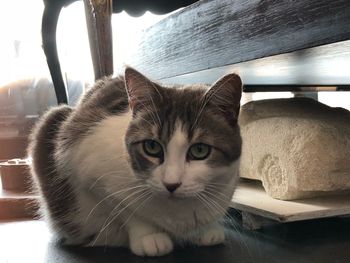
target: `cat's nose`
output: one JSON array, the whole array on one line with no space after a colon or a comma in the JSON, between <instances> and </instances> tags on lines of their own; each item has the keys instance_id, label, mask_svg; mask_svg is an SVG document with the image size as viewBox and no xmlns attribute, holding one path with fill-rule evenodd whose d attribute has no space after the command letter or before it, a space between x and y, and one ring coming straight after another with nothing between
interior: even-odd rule
<instances>
[{"instance_id":1,"label":"cat's nose","mask_svg":"<svg viewBox=\"0 0 350 263\"><path fill-rule=\"evenodd\" d=\"M169 183L164 183L164 185L169 192L172 193L182 184L180 181L179 183L175 183L167 184Z\"/></svg>"}]
</instances>

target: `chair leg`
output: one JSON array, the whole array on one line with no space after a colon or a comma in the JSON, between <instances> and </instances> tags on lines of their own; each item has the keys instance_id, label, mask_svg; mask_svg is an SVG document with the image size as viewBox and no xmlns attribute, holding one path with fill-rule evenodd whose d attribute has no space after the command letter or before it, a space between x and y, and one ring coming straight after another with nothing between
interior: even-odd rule
<instances>
[{"instance_id":1,"label":"chair leg","mask_svg":"<svg viewBox=\"0 0 350 263\"><path fill-rule=\"evenodd\" d=\"M68 100L67 91L63 79L60 65L58 57L56 41L56 33L58 18L61 10L63 6L60 1L54 2L55 1L47 2L44 11L42 19L42 39L43 49L45 54L52 79L55 90L58 105L59 104L67 104Z\"/></svg>"},{"instance_id":2,"label":"chair leg","mask_svg":"<svg viewBox=\"0 0 350 263\"><path fill-rule=\"evenodd\" d=\"M111 25L112 5L112 0L84 0L85 12L89 38L90 48L94 70L95 80L99 79L105 76L112 75L113 73L113 64L112 29Z\"/></svg>"}]
</instances>

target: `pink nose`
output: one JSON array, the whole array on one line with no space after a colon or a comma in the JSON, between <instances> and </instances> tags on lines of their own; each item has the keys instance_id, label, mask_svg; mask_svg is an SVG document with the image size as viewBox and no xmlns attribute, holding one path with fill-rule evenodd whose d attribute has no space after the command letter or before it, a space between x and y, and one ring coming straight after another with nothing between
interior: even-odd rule
<instances>
[{"instance_id":1,"label":"pink nose","mask_svg":"<svg viewBox=\"0 0 350 263\"><path fill-rule=\"evenodd\" d=\"M181 181L180 183L174 183L172 184L164 183L164 185L169 192L172 193L181 185Z\"/></svg>"}]
</instances>

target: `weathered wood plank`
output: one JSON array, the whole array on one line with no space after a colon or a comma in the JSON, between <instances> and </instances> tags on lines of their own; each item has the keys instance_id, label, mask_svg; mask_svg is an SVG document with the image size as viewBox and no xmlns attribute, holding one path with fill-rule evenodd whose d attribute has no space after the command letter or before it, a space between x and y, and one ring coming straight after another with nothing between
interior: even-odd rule
<instances>
[{"instance_id":1,"label":"weathered wood plank","mask_svg":"<svg viewBox=\"0 0 350 263\"><path fill-rule=\"evenodd\" d=\"M200 1L166 18L144 32L136 52L126 63L156 79L167 78L189 73L228 65L269 56L340 41L350 39L350 5L348 0L309 0L301 1L279 0L214 0L210 1Z\"/></svg>"},{"instance_id":2,"label":"weathered wood plank","mask_svg":"<svg viewBox=\"0 0 350 263\"><path fill-rule=\"evenodd\" d=\"M330 44L288 53L236 64L199 71L169 78L161 79L162 83L192 84L201 82L210 84L229 72L234 72L240 75L244 84L244 91L284 91L301 89L310 91L316 89L322 91L346 90L350 91L350 41L341 42Z\"/></svg>"}]
</instances>

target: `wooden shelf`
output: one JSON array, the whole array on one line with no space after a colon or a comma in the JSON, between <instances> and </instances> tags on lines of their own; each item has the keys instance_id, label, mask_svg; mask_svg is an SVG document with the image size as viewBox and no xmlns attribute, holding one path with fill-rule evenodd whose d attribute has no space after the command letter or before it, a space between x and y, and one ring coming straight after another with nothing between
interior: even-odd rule
<instances>
[{"instance_id":1,"label":"wooden shelf","mask_svg":"<svg viewBox=\"0 0 350 263\"><path fill-rule=\"evenodd\" d=\"M267 194L259 181L249 180L244 180L239 183L232 200L231 207L240 210L244 213L248 213L249 220L266 219L278 222L290 222L304 220L337 216L343 216L350 215L350 193L341 195L332 195L292 201L285 201L274 199ZM251 228L259 228L259 224L255 226L251 226ZM253 222L245 222L249 224Z\"/></svg>"}]
</instances>

